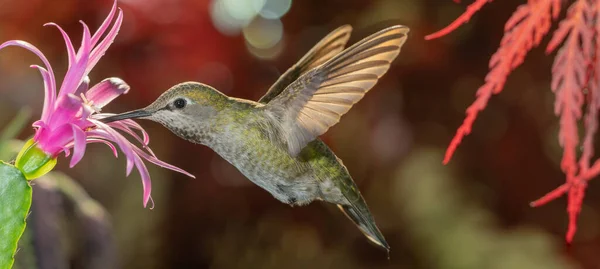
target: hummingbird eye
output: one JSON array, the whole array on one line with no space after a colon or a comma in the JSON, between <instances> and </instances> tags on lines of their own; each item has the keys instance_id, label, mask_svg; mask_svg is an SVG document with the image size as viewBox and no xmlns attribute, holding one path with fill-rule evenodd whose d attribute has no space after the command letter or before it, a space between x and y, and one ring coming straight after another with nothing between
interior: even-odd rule
<instances>
[{"instance_id":1,"label":"hummingbird eye","mask_svg":"<svg viewBox=\"0 0 600 269\"><path fill-rule=\"evenodd\" d=\"M176 99L173 103L174 107L178 109L181 109L185 107L187 103L187 101L186 100L182 98L180 98Z\"/></svg>"}]
</instances>

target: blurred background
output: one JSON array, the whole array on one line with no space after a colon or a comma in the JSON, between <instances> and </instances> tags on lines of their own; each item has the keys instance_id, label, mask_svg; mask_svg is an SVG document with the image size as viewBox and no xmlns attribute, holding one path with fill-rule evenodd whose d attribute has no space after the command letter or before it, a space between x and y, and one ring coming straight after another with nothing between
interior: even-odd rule
<instances>
[{"instance_id":1,"label":"blurred background","mask_svg":"<svg viewBox=\"0 0 600 269\"><path fill-rule=\"evenodd\" d=\"M20 268L600 268L600 186L593 180L588 188L573 245L564 243L567 221L565 197L539 208L530 208L527 204L565 182L559 166L561 150L557 142L558 121L552 110L554 97L549 88L552 57L545 56L541 48L531 52L524 65L512 73L503 93L493 98L448 166L441 165L442 155L486 73L488 60L500 42L504 23L523 0L495 1L456 32L438 40L424 41L423 37L451 22L469 4L435 0L119 0L125 19L116 41L91 74L92 83L114 76L124 79L133 89L103 110L116 113L145 106L171 86L182 81L198 81L209 84L228 95L257 100L281 74L330 31L345 23L354 26L351 44L389 25L404 24L412 30L399 58L371 92L322 137L346 165L359 186L392 250L388 261L385 252L370 244L350 221L332 205L316 202L304 207L289 208L243 177L237 170L206 147L185 142L155 123L140 122L151 135L151 146L159 157L196 175L196 180L150 165L155 209L143 209L141 184L137 173L125 178L125 159L115 159L104 146L91 145L83 161L72 170L61 156L57 172L35 182L32 215L17 258ZM77 44L82 32L79 19L96 29L110 10L111 0L0 0L0 41L19 39L31 42L46 54L60 79L67 67L67 53L58 30L41 25L50 21L60 24ZM8 125L22 107L31 107L28 125L40 115L44 87L38 72L27 67L40 61L24 49L10 48L0 51L0 129ZM34 133L27 126L17 137L24 140Z\"/></svg>"}]
</instances>

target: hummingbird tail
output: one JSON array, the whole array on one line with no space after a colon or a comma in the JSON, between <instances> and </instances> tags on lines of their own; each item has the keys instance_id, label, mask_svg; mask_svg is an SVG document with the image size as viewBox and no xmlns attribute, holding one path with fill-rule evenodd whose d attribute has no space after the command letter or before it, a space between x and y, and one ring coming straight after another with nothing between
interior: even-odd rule
<instances>
[{"instance_id":1,"label":"hummingbird tail","mask_svg":"<svg viewBox=\"0 0 600 269\"><path fill-rule=\"evenodd\" d=\"M383 248L387 251L389 257L389 252L390 248L383 235L377 227L373 218L368 210L361 210L355 206L349 205L344 205L338 204L338 208L350 219L356 224L361 231L370 241Z\"/></svg>"}]
</instances>

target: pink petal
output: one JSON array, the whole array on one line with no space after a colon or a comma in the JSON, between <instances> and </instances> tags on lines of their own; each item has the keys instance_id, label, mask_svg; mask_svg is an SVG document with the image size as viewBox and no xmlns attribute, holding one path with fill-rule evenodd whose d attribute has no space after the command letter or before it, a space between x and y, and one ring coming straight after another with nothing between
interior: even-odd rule
<instances>
[{"instance_id":1,"label":"pink petal","mask_svg":"<svg viewBox=\"0 0 600 269\"><path fill-rule=\"evenodd\" d=\"M134 166L133 157L133 153L126 153L126 150L123 150L123 148L119 146L123 152L125 156L126 160L126 176L130 175L132 171ZM113 141L118 144L120 143L116 142L118 138L116 138L112 135L109 134L105 132L104 132L96 136L92 136L95 138L105 139L108 140Z\"/></svg>"},{"instance_id":2,"label":"pink petal","mask_svg":"<svg viewBox=\"0 0 600 269\"><path fill-rule=\"evenodd\" d=\"M81 110L82 106L82 100L78 97L72 94L67 94L69 95L59 97L56 103L56 107L49 120L47 124L50 126L57 126L66 123L71 122L75 119L75 115Z\"/></svg>"},{"instance_id":3,"label":"pink petal","mask_svg":"<svg viewBox=\"0 0 600 269\"><path fill-rule=\"evenodd\" d=\"M42 61L47 68L48 78L48 83L49 87L45 90L44 107L41 118L44 122L49 118L50 114L50 109L54 108L54 104L56 97L56 87L54 75L51 66L46 58L42 52L34 46L27 42L18 40L12 40L4 43L0 45L0 50L8 46L18 46L26 49L32 52L38 56Z\"/></svg>"},{"instance_id":4,"label":"pink petal","mask_svg":"<svg viewBox=\"0 0 600 269\"><path fill-rule=\"evenodd\" d=\"M90 72L100 59L105 53L116 37L122 23L123 17L123 13L119 8L119 13L115 22L112 28L106 36L91 53L89 63L86 69L86 74Z\"/></svg>"},{"instance_id":5,"label":"pink petal","mask_svg":"<svg viewBox=\"0 0 600 269\"><path fill-rule=\"evenodd\" d=\"M73 93L78 96L81 94L79 93L84 93L88 91L89 87L89 85L90 81L89 76L85 76L75 92Z\"/></svg>"},{"instance_id":6,"label":"pink petal","mask_svg":"<svg viewBox=\"0 0 600 269\"><path fill-rule=\"evenodd\" d=\"M131 173L132 172L134 163L133 162L131 158L126 158L126 176L129 176Z\"/></svg>"},{"instance_id":7,"label":"pink petal","mask_svg":"<svg viewBox=\"0 0 600 269\"><path fill-rule=\"evenodd\" d=\"M84 155L87 143L86 142L86 135L84 131L82 130L77 126L73 124L71 124L72 129L73 133L74 149L73 157L71 159L70 164L70 168L74 167L83 157Z\"/></svg>"},{"instance_id":8,"label":"pink petal","mask_svg":"<svg viewBox=\"0 0 600 269\"><path fill-rule=\"evenodd\" d=\"M128 92L130 88L129 85L122 80L118 78L107 78L102 81L91 88L85 95L88 100L93 102L93 105L98 108L102 108L113 100L120 95Z\"/></svg>"},{"instance_id":9,"label":"pink petal","mask_svg":"<svg viewBox=\"0 0 600 269\"><path fill-rule=\"evenodd\" d=\"M72 43L67 33L58 25L54 23L47 23L43 25L46 26L55 26L61 33L63 37L67 50L68 56L69 68L74 64L75 58L75 51Z\"/></svg>"},{"instance_id":10,"label":"pink petal","mask_svg":"<svg viewBox=\"0 0 600 269\"><path fill-rule=\"evenodd\" d=\"M134 156L136 155L133 151L134 146L124 137L109 126L101 122L96 120L91 119L89 120L98 127L97 130L101 130L106 132L106 137L110 140L115 142L123 152L127 160L126 175L130 174L133 168L134 162Z\"/></svg>"},{"instance_id":11,"label":"pink petal","mask_svg":"<svg viewBox=\"0 0 600 269\"><path fill-rule=\"evenodd\" d=\"M131 171L130 162L136 167L140 174L143 186L143 202L145 208L152 199L151 196L151 183L149 174L146 166L142 158L147 160L154 164L186 175L195 178L193 175L179 168L162 161L157 158L156 157L145 152L141 149L136 147L121 134L115 130L110 126L90 117L89 121L96 125L96 129L87 132L88 140L95 139L109 143L106 140L114 141L121 149L124 153L128 162L128 176ZM132 128L138 128L144 130L138 124L133 122L134 123L127 123L132 126L120 124L118 128L123 126L125 130L133 132ZM152 201L152 208L154 205Z\"/></svg>"},{"instance_id":12,"label":"pink petal","mask_svg":"<svg viewBox=\"0 0 600 269\"><path fill-rule=\"evenodd\" d=\"M44 92L47 93L51 92L51 87L55 87L52 84L51 77L47 70L44 68L38 65L32 65L29 67L36 68L40 71L44 84ZM51 108L49 100L45 100L43 105L42 114L42 120L47 120L48 115L51 113L50 108Z\"/></svg>"},{"instance_id":13,"label":"pink petal","mask_svg":"<svg viewBox=\"0 0 600 269\"><path fill-rule=\"evenodd\" d=\"M65 157L69 157L70 156L70 152L69 148L63 148L63 149L65 156Z\"/></svg>"},{"instance_id":14,"label":"pink petal","mask_svg":"<svg viewBox=\"0 0 600 269\"><path fill-rule=\"evenodd\" d=\"M37 141L39 146L43 151L47 153L55 156L65 149L69 143L73 140L73 132L72 127L68 124L63 124L53 129L46 135L39 137Z\"/></svg>"},{"instance_id":15,"label":"pink petal","mask_svg":"<svg viewBox=\"0 0 600 269\"><path fill-rule=\"evenodd\" d=\"M105 19L99 28L94 34L92 37L91 42L92 47L95 46L110 24L110 23L114 17L114 15L116 12L117 4L117 0L115 0L111 9L108 16Z\"/></svg>"},{"instance_id":16,"label":"pink petal","mask_svg":"<svg viewBox=\"0 0 600 269\"><path fill-rule=\"evenodd\" d=\"M38 128L44 128L46 126L45 122L42 121L42 120L39 120L35 121L32 125L33 127Z\"/></svg>"},{"instance_id":17,"label":"pink petal","mask_svg":"<svg viewBox=\"0 0 600 269\"><path fill-rule=\"evenodd\" d=\"M116 129L120 130L130 135L138 141L138 142L143 143L144 143L143 139L135 132L130 128L126 125L121 122L112 122L107 124L109 125L109 126ZM148 144L144 144L142 145L146 145Z\"/></svg>"},{"instance_id":18,"label":"pink petal","mask_svg":"<svg viewBox=\"0 0 600 269\"><path fill-rule=\"evenodd\" d=\"M134 161L137 168L140 174L142 182L143 190L143 204L145 208L151 198L151 182L149 173L144 163L138 155L134 155Z\"/></svg>"},{"instance_id":19,"label":"pink petal","mask_svg":"<svg viewBox=\"0 0 600 269\"><path fill-rule=\"evenodd\" d=\"M150 210L154 209L155 205L155 203L152 197L150 196L149 198L151 205L149 208Z\"/></svg>"},{"instance_id":20,"label":"pink petal","mask_svg":"<svg viewBox=\"0 0 600 269\"><path fill-rule=\"evenodd\" d=\"M145 130L136 122L130 119L122 120L121 121L108 123L109 126L116 128L125 132L132 136L138 141L143 144L143 148L152 156L157 157L154 153L148 146L150 141L149 136ZM95 114L94 116L99 116L97 117L102 118L114 115L110 113L103 113L99 114ZM142 140L139 136L134 130L139 130L142 134Z\"/></svg>"},{"instance_id":21,"label":"pink petal","mask_svg":"<svg viewBox=\"0 0 600 269\"><path fill-rule=\"evenodd\" d=\"M110 142L103 139L97 138L90 138L89 135L86 141L89 143L102 143L108 146L112 151L116 159L117 157L118 159L118 152L115 146L111 143Z\"/></svg>"},{"instance_id":22,"label":"pink petal","mask_svg":"<svg viewBox=\"0 0 600 269\"><path fill-rule=\"evenodd\" d=\"M140 149L138 148L133 148L134 151L143 158L158 166L183 174L192 178L196 178L194 175L182 169L165 162L160 160L157 158L146 153Z\"/></svg>"},{"instance_id":23,"label":"pink petal","mask_svg":"<svg viewBox=\"0 0 600 269\"><path fill-rule=\"evenodd\" d=\"M121 135L117 132L113 130L108 126L100 122L94 120L92 121L100 123L96 126L105 132L99 132L100 135L110 135L110 139L116 142L121 148L124 152L128 161L132 160L139 172L142 180L143 188L143 203L145 207L151 199L150 192L151 194L151 183L149 174L145 165L139 155L136 154L135 151L141 151L130 143ZM97 128L96 132L99 130Z\"/></svg>"},{"instance_id":24,"label":"pink petal","mask_svg":"<svg viewBox=\"0 0 600 269\"><path fill-rule=\"evenodd\" d=\"M147 145L150 143L150 138L146 131L136 122L135 121L130 119L128 119L119 121L121 123L128 126L133 129L139 130L142 134L143 138L143 142L146 146Z\"/></svg>"},{"instance_id":25,"label":"pink petal","mask_svg":"<svg viewBox=\"0 0 600 269\"><path fill-rule=\"evenodd\" d=\"M84 31L82 39L82 43L77 53L74 65L69 68L66 74L59 92L59 95L62 96L72 93L74 93L82 82L87 73L86 72L86 68L88 64L91 47L91 40L90 33L89 29L85 23L81 22L82 26L83 24Z\"/></svg>"},{"instance_id":26,"label":"pink petal","mask_svg":"<svg viewBox=\"0 0 600 269\"><path fill-rule=\"evenodd\" d=\"M142 141L144 145L148 145L150 141L150 138L146 131L136 122L135 121L130 119L125 119L127 120L122 120L117 122L124 126L122 127L127 127L133 131L135 132L135 130L139 131L142 135L143 140ZM95 119L100 119L111 116L116 115L112 113L99 113L93 115L94 120ZM115 127L111 125L115 122L107 124L110 125L108 126ZM137 137L136 140L140 141Z\"/></svg>"},{"instance_id":27,"label":"pink petal","mask_svg":"<svg viewBox=\"0 0 600 269\"><path fill-rule=\"evenodd\" d=\"M45 137L48 136L47 128L46 124L42 121L40 120L36 120L32 125L36 130L36 132L33 139L35 140L33 141L39 141L40 139Z\"/></svg>"}]
</instances>

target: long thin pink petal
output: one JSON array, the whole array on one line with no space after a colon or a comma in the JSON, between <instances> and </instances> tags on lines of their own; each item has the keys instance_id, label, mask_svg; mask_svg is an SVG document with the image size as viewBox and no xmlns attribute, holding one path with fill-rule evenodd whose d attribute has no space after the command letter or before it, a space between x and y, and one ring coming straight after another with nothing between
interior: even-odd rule
<instances>
[{"instance_id":1,"label":"long thin pink petal","mask_svg":"<svg viewBox=\"0 0 600 269\"><path fill-rule=\"evenodd\" d=\"M92 47L96 45L99 40L109 26L115 15L117 7L117 0L113 1L113 5L109 14L105 19L101 25L92 37L91 41Z\"/></svg>"},{"instance_id":2,"label":"long thin pink petal","mask_svg":"<svg viewBox=\"0 0 600 269\"><path fill-rule=\"evenodd\" d=\"M82 43L76 55L76 59L74 65L69 68L66 74L59 92L59 96L63 96L72 93L74 93L83 80L86 75L86 68L89 62L89 58L91 47L91 42L90 31L85 23L81 22L83 26L84 31L82 39Z\"/></svg>"},{"instance_id":3,"label":"long thin pink petal","mask_svg":"<svg viewBox=\"0 0 600 269\"><path fill-rule=\"evenodd\" d=\"M70 162L70 168L74 167L83 157L85 153L87 143L86 142L86 135L84 131L82 130L77 126L73 124L71 124L71 125L73 132L74 150L73 155Z\"/></svg>"},{"instance_id":4,"label":"long thin pink petal","mask_svg":"<svg viewBox=\"0 0 600 269\"><path fill-rule=\"evenodd\" d=\"M140 143L145 146L148 144L144 144L144 142L142 138L135 132L129 127L121 122L112 122L107 124L109 125L109 126L116 129L120 130L130 135Z\"/></svg>"},{"instance_id":5,"label":"long thin pink petal","mask_svg":"<svg viewBox=\"0 0 600 269\"><path fill-rule=\"evenodd\" d=\"M36 120L32 125L32 126L35 130L34 141L38 141L46 136L48 136L47 126L46 123L41 120Z\"/></svg>"},{"instance_id":6,"label":"long thin pink petal","mask_svg":"<svg viewBox=\"0 0 600 269\"><path fill-rule=\"evenodd\" d=\"M151 204L152 205L148 208L152 210L153 208L154 210L155 204L155 203L151 195L149 198L149 200Z\"/></svg>"},{"instance_id":7,"label":"long thin pink petal","mask_svg":"<svg viewBox=\"0 0 600 269\"><path fill-rule=\"evenodd\" d=\"M32 123L32 127L38 131L41 129L43 129L47 127L46 123L41 120L38 120ZM36 135L37 137L37 132Z\"/></svg>"},{"instance_id":8,"label":"long thin pink petal","mask_svg":"<svg viewBox=\"0 0 600 269\"><path fill-rule=\"evenodd\" d=\"M133 151L134 146L124 137L109 126L101 122L96 120L90 119L92 123L96 124L97 127L105 132L110 135L109 139L115 142L120 147L124 154L127 160L126 175L130 174L133 168L134 160L134 155L137 155Z\"/></svg>"},{"instance_id":9,"label":"long thin pink petal","mask_svg":"<svg viewBox=\"0 0 600 269\"><path fill-rule=\"evenodd\" d=\"M65 158L70 156L70 151L68 147L64 147L66 148L63 148L63 151L65 155Z\"/></svg>"},{"instance_id":10,"label":"long thin pink petal","mask_svg":"<svg viewBox=\"0 0 600 269\"><path fill-rule=\"evenodd\" d=\"M197 178L194 175L182 169L170 164L160 160L157 158L146 153L140 149L138 148L133 148L134 151L143 158L156 165L167 169L172 170L193 178Z\"/></svg>"},{"instance_id":11,"label":"long thin pink petal","mask_svg":"<svg viewBox=\"0 0 600 269\"><path fill-rule=\"evenodd\" d=\"M102 129L96 128L97 129L90 130L86 132L88 138L96 139L100 139L105 140L110 142L114 142L114 140L113 136Z\"/></svg>"},{"instance_id":12,"label":"long thin pink petal","mask_svg":"<svg viewBox=\"0 0 600 269\"><path fill-rule=\"evenodd\" d=\"M97 47L94 48L90 56L90 60L87 66L86 70L86 74L90 72L100 59L105 53L116 37L122 23L123 17L123 13L119 8L119 12L116 20L112 28L103 40L99 43Z\"/></svg>"},{"instance_id":13,"label":"long thin pink petal","mask_svg":"<svg viewBox=\"0 0 600 269\"><path fill-rule=\"evenodd\" d=\"M42 120L39 120L35 121L32 125L33 127L38 128L44 128L46 126L45 122L42 121Z\"/></svg>"},{"instance_id":14,"label":"long thin pink petal","mask_svg":"<svg viewBox=\"0 0 600 269\"><path fill-rule=\"evenodd\" d=\"M135 131L135 130L139 131L142 135L144 145L148 145L150 142L150 138L148 134L138 123L133 120L129 119L125 119L117 122L119 123L126 126ZM115 115L117 114L111 113L99 113L92 116L95 119L100 119L111 116ZM112 122L107 125L111 126ZM154 155L153 153L150 154Z\"/></svg>"},{"instance_id":15,"label":"long thin pink petal","mask_svg":"<svg viewBox=\"0 0 600 269\"><path fill-rule=\"evenodd\" d=\"M75 58L75 50L71 41L67 33L58 25L54 23L47 23L43 25L46 26L54 26L60 31L65 43L67 49L69 68L74 64Z\"/></svg>"},{"instance_id":16,"label":"long thin pink petal","mask_svg":"<svg viewBox=\"0 0 600 269\"><path fill-rule=\"evenodd\" d=\"M103 136L99 136L93 135L89 132L86 132L86 141L88 144L91 143L101 143L107 145L111 150L116 158L118 158L118 152L116 147L109 141ZM74 142L70 142L65 146L65 150L73 147L74 146Z\"/></svg>"},{"instance_id":17,"label":"long thin pink petal","mask_svg":"<svg viewBox=\"0 0 600 269\"><path fill-rule=\"evenodd\" d=\"M110 142L103 139L97 138L90 138L89 135L86 141L88 142L86 143L102 143L108 146L112 151L116 159L117 157L118 159L118 152L115 146Z\"/></svg>"},{"instance_id":18,"label":"long thin pink petal","mask_svg":"<svg viewBox=\"0 0 600 269\"><path fill-rule=\"evenodd\" d=\"M130 88L129 85L119 78L107 78L102 81L94 86L85 93L86 98L93 103L94 106L98 108L102 108L113 100L120 95L128 92Z\"/></svg>"},{"instance_id":19,"label":"long thin pink petal","mask_svg":"<svg viewBox=\"0 0 600 269\"><path fill-rule=\"evenodd\" d=\"M140 174L142 182L143 190L143 204L145 208L151 198L151 182L149 173L147 169L147 168L142 160L138 155L134 155L134 161L137 168Z\"/></svg>"},{"instance_id":20,"label":"long thin pink petal","mask_svg":"<svg viewBox=\"0 0 600 269\"><path fill-rule=\"evenodd\" d=\"M131 173L133 169L134 165L134 163L131 158L126 158L126 176L129 176Z\"/></svg>"},{"instance_id":21,"label":"long thin pink petal","mask_svg":"<svg viewBox=\"0 0 600 269\"><path fill-rule=\"evenodd\" d=\"M56 86L54 74L51 66L47 59L41 51L34 46L27 42L19 40L11 40L4 43L0 45L0 50L6 47L11 46L16 46L24 48L32 52L37 55L46 67L48 75L49 86L45 93L44 104L44 108L41 119L44 121L46 121L50 115L49 110L54 107L54 105L56 98Z\"/></svg>"},{"instance_id":22,"label":"long thin pink petal","mask_svg":"<svg viewBox=\"0 0 600 269\"><path fill-rule=\"evenodd\" d=\"M44 91L45 93L49 93L51 91L52 83L50 75L46 69L38 65L32 65L29 67L36 68L40 71L44 84ZM47 116L51 113L50 109L51 109L50 103L48 100L44 100L44 102L42 112L42 120L47 120ZM46 96L45 99L47 99Z\"/></svg>"},{"instance_id":23,"label":"long thin pink petal","mask_svg":"<svg viewBox=\"0 0 600 269\"><path fill-rule=\"evenodd\" d=\"M129 119L124 120L118 121L126 125L135 130L139 130L142 134L144 144L147 145L150 143L150 138L148 134L138 123L133 120ZM150 154L154 155L153 153Z\"/></svg>"},{"instance_id":24,"label":"long thin pink petal","mask_svg":"<svg viewBox=\"0 0 600 269\"><path fill-rule=\"evenodd\" d=\"M129 176L134 166L133 157L134 154L132 150L127 150L131 147L130 143L124 139L119 139L119 137L115 137L115 133L119 135L117 132L113 132L109 133L102 127L88 132L88 137L97 138L112 141L116 143L124 154L126 159L126 176Z\"/></svg>"},{"instance_id":25,"label":"long thin pink petal","mask_svg":"<svg viewBox=\"0 0 600 269\"><path fill-rule=\"evenodd\" d=\"M139 142L142 143L143 148L152 156L156 157L155 153L151 149L148 145L150 141L149 136L145 130L136 122L130 119L121 120L122 121L108 123L109 126L116 128L127 133L133 137ZM103 113L99 114L95 114L94 116L99 116L98 119L114 115L116 115L111 113ZM141 139L135 130L138 130L142 135Z\"/></svg>"}]
</instances>

